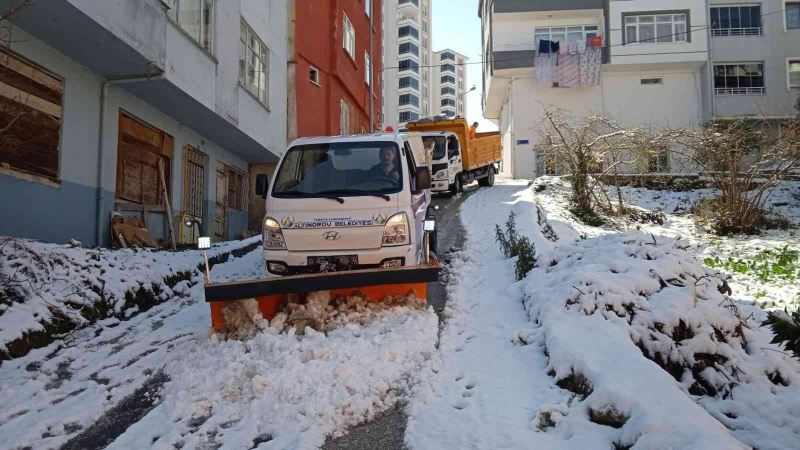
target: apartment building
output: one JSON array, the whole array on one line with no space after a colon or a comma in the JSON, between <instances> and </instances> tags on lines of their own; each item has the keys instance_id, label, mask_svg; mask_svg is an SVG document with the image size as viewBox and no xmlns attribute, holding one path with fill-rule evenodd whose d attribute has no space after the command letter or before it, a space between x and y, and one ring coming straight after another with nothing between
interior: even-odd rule
<instances>
[{"instance_id":1,"label":"apartment building","mask_svg":"<svg viewBox=\"0 0 800 450\"><path fill-rule=\"evenodd\" d=\"M236 238L247 228L250 214L249 178L253 171L277 161L286 144L286 47L287 9L284 1L144 0L101 2L90 0L52 0L29 2L3 24L0 42L0 148L1 234L59 242L76 239L88 245L109 245L111 212L140 217L155 239L168 239L168 222L172 222L178 238L190 243L195 236L181 225L184 218L201 219L203 231L218 240ZM1 0L0 10L4 13L22 2Z\"/></svg>"},{"instance_id":2,"label":"apartment building","mask_svg":"<svg viewBox=\"0 0 800 450\"><path fill-rule=\"evenodd\" d=\"M290 106L289 138L302 137L366 133L380 128L381 98L381 74L382 24L380 0L342 0L336 1L294 0L290 11L292 27L290 38L290 52L295 56L289 63L289 70L294 73L288 91Z\"/></svg>"},{"instance_id":3,"label":"apartment building","mask_svg":"<svg viewBox=\"0 0 800 450\"><path fill-rule=\"evenodd\" d=\"M466 118L466 106L468 86L466 76L466 68L464 64L468 62L467 57L450 49L433 52L433 61L438 66L434 72L433 89L433 115L443 114L449 117L461 116Z\"/></svg>"},{"instance_id":4,"label":"apartment building","mask_svg":"<svg viewBox=\"0 0 800 450\"><path fill-rule=\"evenodd\" d=\"M484 68L482 101L485 116L498 123L504 142L503 172L525 179L556 171L547 156L537 154L535 146L543 126L543 111L546 105L558 106L579 116L591 113L601 113L629 126L666 127L700 126L714 119L745 116L779 118L789 115L796 95L799 65L795 54L800 47L800 18L796 1L766 0L760 2L677 0L668 5L656 0L574 0L526 2L518 0L481 0L479 13L482 23L484 58L493 61ZM568 45L593 39L601 41L599 77L591 83L571 83L539 76L535 68L538 58L547 58L540 47L542 39ZM666 153L634 170L667 171L676 169Z\"/></svg>"},{"instance_id":5,"label":"apartment building","mask_svg":"<svg viewBox=\"0 0 800 450\"><path fill-rule=\"evenodd\" d=\"M432 18L431 0L384 0L383 5L383 27L385 37L383 51L383 95L384 101L382 123L384 127L390 126L397 130L406 123L438 112L438 106L433 103L434 84L439 72L433 67L432 38L431 28Z\"/></svg>"}]
</instances>

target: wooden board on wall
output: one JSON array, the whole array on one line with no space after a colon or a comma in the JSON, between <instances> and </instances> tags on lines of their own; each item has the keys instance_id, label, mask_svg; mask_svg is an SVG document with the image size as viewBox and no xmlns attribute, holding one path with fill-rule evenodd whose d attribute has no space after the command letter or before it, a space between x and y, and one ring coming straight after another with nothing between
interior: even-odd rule
<instances>
[{"instance_id":1,"label":"wooden board on wall","mask_svg":"<svg viewBox=\"0 0 800 450\"><path fill-rule=\"evenodd\" d=\"M164 164L166 186L170 186L170 163L172 156L173 140L171 136L136 119L124 113L120 113L119 125L117 169L116 198L140 204L155 205L163 205L163 191L160 186L159 173L159 160Z\"/></svg>"}]
</instances>

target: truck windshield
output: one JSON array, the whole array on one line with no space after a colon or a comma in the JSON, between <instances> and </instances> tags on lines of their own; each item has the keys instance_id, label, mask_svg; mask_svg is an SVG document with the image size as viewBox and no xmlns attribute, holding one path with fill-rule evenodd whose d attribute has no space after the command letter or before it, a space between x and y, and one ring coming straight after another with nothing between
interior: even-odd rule
<instances>
[{"instance_id":1,"label":"truck windshield","mask_svg":"<svg viewBox=\"0 0 800 450\"><path fill-rule=\"evenodd\" d=\"M424 147L429 150L433 146L432 157L433 160L439 160L445 158L446 154L446 138L443 136L427 136L423 138Z\"/></svg>"},{"instance_id":2,"label":"truck windshield","mask_svg":"<svg viewBox=\"0 0 800 450\"><path fill-rule=\"evenodd\" d=\"M276 197L322 197L333 194L339 196L379 195L400 192L403 180L402 173L401 156L398 145L392 142L344 142L342 143L316 144L296 146L289 149L277 173L272 195Z\"/></svg>"}]
</instances>

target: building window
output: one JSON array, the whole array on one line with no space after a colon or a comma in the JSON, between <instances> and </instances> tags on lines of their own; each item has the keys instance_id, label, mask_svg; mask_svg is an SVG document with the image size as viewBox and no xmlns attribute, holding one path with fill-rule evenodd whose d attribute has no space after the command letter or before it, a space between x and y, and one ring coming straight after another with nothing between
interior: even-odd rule
<instances>
[{"instance_id":1,"label":"building window","mask_svg":"<svg viewBox=\"0 0 800 450\"><path fill-rule=\"evenodd\" d=\"M625 31L625 43L661 43L684 42L689 39L687 32L687 13L674 14L644 15L637 14L633 15L624 15Z\"/></svg>"},{"instance_id":2,"label":"building window","mask_svg":"<svg viewBox=\"0 0 800 450\"><path fill-rule=\"evenodd\" d=\"M184 167L183 184L184 188L183 197L183 208L184 212L194 217L199 218L203 218L203 207L205 191L205 157L201 153L191 146L186 146L184 150Z\"/></svg>"},{"instance_id":3,"label":"building window","mask_svg":"<svg viewBox=\"0 0 800 450\"><path fill-rule=\"evenodd\" d=\"M461 112L465 111L464 110L464 106L463 102L459 102L458 106L458 110Z\"/></svg>"},{"instance_id":4,"label":"building window","mask_svg":"<svg viewBox=\"0 0 800 450\"><path fill-rule=\"evenodd\" d=\"M763 31L760 5L753 5L751 6L731 6L713 7L710 9L711 19L711 30L712 36L738 36L761 35Z\"/></svg>"},{"instance_id":5,"label":"building window","mask_svg":"<svg viewBox=\"0 0 800 450\"><path fill-rule=\"evenodd\" d=\"M347 135L351 133L350 130L351 119L350 114L350 107L348 103L343 99L342 99L340 103L340 135Z\"/></svg>"},{"instance_id":6,"label":"building window","mask_svg":"<svg viewBox=\"0 0 800 450\"><path fill-rule=\"evenodd\" d=\"M652 77L650 78L641 78L640 80L640 84L643 85L662 85L663 83L663 78L659 77Z\"/></svg>"},{"instance_id":7,"label":"building window","mask_svg":"<svg viewBox=\"0 0 800 450\"><path fill-rule=\"evenodd\" d=\"M30 63L0 49L0 130L3 130L0 142L0 167L27 174L35 175L54 181L59 181L59 151L63 98L63 80Z\"/></svg>"},{"instance_id":8,"label":"building window","mask_svg":"<svg viewBox=\"0 0 800 450\"><path fill-rule=\"evenodd\" d=\"M400 60L398 65L400 71L409 70L419 74L419 63L413 60L409 59L403 59L405 60Z\"/></svg>"},{"instance_id":9,"label":"building window","mask_svg":"<svg viewBox=\"0 0 800 450\"><path fill-rule=\"evenodd\" d=\"M369 17L371 16L372 4L372 0L364 0L365 4L365 14Z\"/></svg>"},{"instance_id":10,"label":"building window","mask_svg":"<svg viewBox=\"0 0 800 450\"><path fill-rule=\"evenodd\" d=\"M399 0L398 5L407 4L405 3L410 3L418 7L419 5L419 0Z\"/></svg>"},{"instance_id":11,"label":"building window","mask_svg":"<svg viewBox=\"0 0 800 450\"><path fill-rule=\"evenodd\" d=\"M161 130L151 126L125 113L120 112L118 126L116 181L115 196L117 200L144 205L159 206L164 205L164 186L171 186L171 162L173 154L173 138ZM160 182L163 176L164 183Z\"/></svg>"},{"instance_id":12,"label":"building window","mask_svg":"<svg viewBox=\"0 0 800 450\"><path fill-rule=\"evenodd\" d=\"M441 88L441 95L455 95L455 89L451 87L445 87Z\"/></svg>"},{"instance_id":13,"label":"building window","mask_svg":"<svg viewBox=\"0 0 800 450\"><path fill-rule=\"evenodd\" d=\"M352 24L347 15L343 13L343 47L346 52L351 56L351 58L355 59L355 30Z\"/></svg>"},{"instance_id":14,"label":"building window","mask_svg":"<svg viewBox=\"0 0 800 450\"><path fill-rule=\"evenodd\" d=\"M242 86L263 104L268 107L269 102L268 91L268 82L269 50L266 46L258 37L246 22L242 20L240 26L240 74L239 81Z\"/></svg>"},{"instance_id":15,"label":"building window","mask_svg":"<svg viewBox=\"0 0 800 450\"><path fill-rule=\"evenodd\" d=\"M403 106L407 105L411 105L419 108L419 96L412 94L400 94L399 97L399 105Z\"/></svg>"},{"instance_id":16,"label":"building window","mask_svg":"<svg viewBox=\"0 0 800 450\"><path fill-rule=\"evenodd\" d=\"M552 41L563 42L584 41L588 38L597 36L599 33L599 27L595 25L584 25L582 26L558 27L538 27L534 29L535 37L535 48L539 48L539 41L543 39Z\"/></svg>"},{"instance_id":17,"label":"building window","mask_svg":"<svg viewBox=\"0 0 800 450\"><path fill-rule=\"evenodd\" d=\"M399 89L408 88L419 89L419 81L417 78L409 76L399 77Z\"/></svg>"},{"instance_id":18,"label":"building window","mask_svg":"<svg viewBox=\"0 0 800 450\"><path fill-rule=\"evenodd\" d=\"M408 36L411 36L419 40L419 30L411 25L406 25L398 28L398 37L400 38Z\"/></svg>"},{"instance_id":19,"label":"building window","mask_svg":"<svg viewBox=\"0 0 800 450\"><path fill-rule=\"evenodd\" d=\"M419 47L415 44L411 42L407 42L399 44L398 54L402 55L405 54L410 53L416 56L419 56Z\"/></svg>"},{"instance_id":20,"label":"building window","mask_svg":"<svg viewBox=\"0 0 800 450\"><path fill-rule=\"evenodd\" d=\"M796 59L792 60L789 60L787 66L788 72L788 76L789 88L800 88L800 59Z\"/></svg>"},{"instance_id":21,"label":"building window","mask_svg":"<svg viewBox=\"0 0 800 450\"><path fill-rule=\"evenodd\" d=\"M763 63L734 63L730 64L714 64L714 83L715 93L719 95L762 95L765 93L763 68Z\"/></svg>"},{"instance_id":22,"label":"building window","mask_svg":"<svg viewBox=\"0 0 800 450\"><path fill-rule=\"evenodd\" d=\"M228 166L227 175L227 207L230 209L243 211L247 210L248 200L243 193L247 192L245 184L247 180L247 177L244 172Z\"/></svg>"},{"instance_id":23,"label":"building window","mask_svg":"<svg viewBox=\"0 0 800 450\"><path fill-rule=\"evenodd\" d=\"M316 67L310 66L309 71L309 78L311 82L317 85L321 85L320 78L320 73L318 69Z\"/></svg>"},{"instance_id":24,"label":"building window","mask_svg":"<svg viewBox=\"0 0 800 450\"><path fill-rule=\"evenodd\" d=\"M399 123L403 123L416 120L419 118L419 114L411 111L403 111L399 113Z\"/></svg>"},{"instance_id":25,"label":"building window","mask_svg":"<svg viewBox=\"0 0 800 450\"><path fill-rule=\"evenodd\" d=\"M669 172L670 168L669 163L669 154L668 150L664 149L659 149L649 155L648 160L648 172L653 173L665 173Z\"/></svg>"},{"instance_id":26,"label":"building window","mask_svg":"<svg viewBox=\"0 0 800 450\"><path fill-rule=\"evenodd\" d=\"M787 29L800 29L800 2L785 2L786 26Z\"/></svg>"},{"instance_id":27,"label":"building window","mask_svg":"<svg viewBox=\"0 0 800 450\"><path fill-rule=\"evenodd\" d=\"M454 77L450 75L443 75L440 80L440 81L442 84L447 83L451 83L455 85L456 82L455 77Z\"/></svg>"},{"instance_id":28,"label":"building window","mask_svg":"<svg viewBox=\"0 0 800 450\"><path fill-rule=\"evenodd\" d=\"M446 99L441 99L441 105L442 107L449 106L455 107L456 106L456 102L454 99L444 98Z\"/></svg>"},{"instance_id":29,"label":"building window","mask_svg":"<svg viewBox=\"0 0 800 450\"><path fill-rule=\"evenodd\" d=\"M167 6L169 7L168 16L193 39L209 52L213 54L214 22L214 0L169 0Z\"/></svg>"},{"instance_id":30,"label":"building window","mask_svg":"<svg viewBox=\"0 0 800 450\"><path fill-rule=\"evenodd\" d=\"M440 56L440 60L443 61L455 61L455 55L451 52L445 51L447 52L443 52Z\"/></svg>"},{"instance_id":31,"label":"building window","mask_svg":"<svg viewBox=\"0 0 800 450\"><path fill-rule=\"evenodd\" d=\"M365 82L367 85L371 85L372 69L370 56L368 52L365 52L364 58L365 72Z\"/></svg>"},{"instance_id":32,"label":"building window","mask_svg":"<svg viewBox=\"0 0 800 450\"><path fill-rule=\"evenodd\" d=\"M442 64L440 67L440 71L443 72L451 72L455 73L455 66L452 64Z\"/></svg>"},{"instance_id":33,"label":"building window","mask_svg":"<svg viewBox=\"0 0 800 450\"><path fill-rule=\"evenodd\" d=\"M441 113L450 118L452 118L456 116L456 112L452 110L448 109L442 109Z\"/></svg>"}]
</instances>

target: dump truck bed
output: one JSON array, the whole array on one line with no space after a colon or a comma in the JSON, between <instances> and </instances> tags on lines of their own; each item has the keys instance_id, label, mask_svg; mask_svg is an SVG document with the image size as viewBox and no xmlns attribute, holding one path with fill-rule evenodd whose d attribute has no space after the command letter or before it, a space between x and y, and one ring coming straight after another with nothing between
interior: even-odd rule
<instances>
[{"instance_id":1,"label":"dump truck bed","mask_svg":"<svg viewBox=\"0 0 800 450\"><path fill-rule=\"evenodd\" d=\"M450 132L455 133L462 144L462 151L463 167L465 171L471 171L500 161L502 156L501 141L499 132L478 133L475 139L469 137L469 127L465 119L460 118L433 121L411 122L406 125L409 131L425 133L438 132Z\"/></svg>"}]
</instances>

